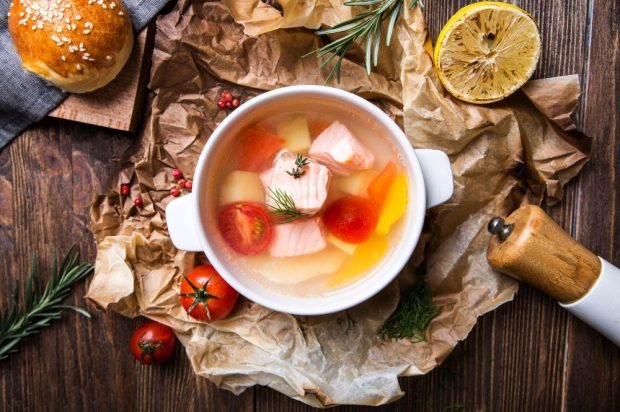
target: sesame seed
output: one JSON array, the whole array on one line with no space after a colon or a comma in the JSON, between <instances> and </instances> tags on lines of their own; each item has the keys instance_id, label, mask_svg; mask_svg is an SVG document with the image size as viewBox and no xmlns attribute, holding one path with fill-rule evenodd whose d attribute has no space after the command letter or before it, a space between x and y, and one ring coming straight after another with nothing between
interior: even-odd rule
<instances>
[{"instance_id":1,"label":"sesame seed","mask_svg":"<svg viewBox=\"0 0 620 412\"><path fill-rule=\"evenodd\" d=\"M60 59L64 62L66 62L66 57L63 55L61 55Z\"/></svg>"},{"instance_id":2,"label":"sesame seed","mask_svg":"<svg viewBox=\"0 0 620 412\"><path fill-rule=\"evenodd\" d=\"M123 11L119 11L118 14L119 16L123 16L124 15Z\"/></svg>"},{"instance_id":3,"label":"sesame seed","mask_svg":"<svg viewBox=\"0 0 620 412\"><path fill-rule=\"evenodd\" d=\"M114 9L116 8L116 4L113 2L111 2L109 6L111 8L109 9Z\"/></svg>"},{"instance_id":4,"label":"sesame seed","mask_svg":"<svg viewBox=\"0 0 620 412\"><path fill-rule=\"evenodd\" d=\"M37 26L35 25L34 25L30 28L34 31L38 30L37 29Z\"/></svg>"},{"instance_id":5,"label":"sesame seed","mask_svg":"<svg viewBox=\"0 0 620 412\"><path fill-rule=\"evenodd\" d=\"M84 31L83 29L83 34L88 35L92 32L90 31L92 30L86 29Z\"/></svg>"},{"instance_id":6,"label":"sesame seed","mask_svg":"<svg viewBox=\"0 0 620 412\"><path fill-rule=\"evenodd\" d=\"M61 26L57 26L55 29L55 30L57 33L61 33L63 30Z\"/></svg>"},{"instance_id":7,"label":"sesame seed","mask_svg":"<svg viewBox=\"0 0 620 412\"><path fill-rule=\"evenodd\" d=\"M78 15L75 16L75 19L79 21L80 20L82 19L82 16L78 14Z\"/></svg>"},{"instance_id":8,"label":"sesame seed","mask_svg":"<svg viewBox=\"0 0 620 412\"><path fill-rule=\"evenodd\" d=\"M22 11L21 10L18 14L19 17L23 17L24 16L24 12Z\"/></svg>"},{"instance_id":9,"label":"sesame seed","mask_svg":"<svg viewBox=\"0 0 620 412\"><path fill-rule=\"evenodd\" d=\"M106 55L106 60L112 60L113 57L110 55Z\"/></svg>"},{"instance_id":10,"label":"sesame seed","mask_svg":"<svg viewBox=\"0 0 620 412\"><path fill-rule=\"evenodd\" d=\"M76 64L76 68L79 72L80 71L82 70L82 66L80 64Z\"/></svg>"}]
</instances>

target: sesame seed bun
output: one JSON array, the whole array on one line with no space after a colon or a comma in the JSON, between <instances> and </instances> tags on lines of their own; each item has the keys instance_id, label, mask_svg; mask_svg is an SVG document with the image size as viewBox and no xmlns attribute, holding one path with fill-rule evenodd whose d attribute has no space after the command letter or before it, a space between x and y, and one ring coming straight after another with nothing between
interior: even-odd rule
<instances>
[{"instance_id":1,"label":"sesame seed bun","mask_svg":"<svg viewBox=\"0 0 620 412\"><path fill-rule=\"evenodd\" d=\"M22 67L42 77L55 86L67 91L77 93L85 93L104 86L116 77L130 56L133 45L133 31L127 12L120 0L13 0L9 9L9 30L16 50L22 61Z\"/></svg>"}]
</instances>

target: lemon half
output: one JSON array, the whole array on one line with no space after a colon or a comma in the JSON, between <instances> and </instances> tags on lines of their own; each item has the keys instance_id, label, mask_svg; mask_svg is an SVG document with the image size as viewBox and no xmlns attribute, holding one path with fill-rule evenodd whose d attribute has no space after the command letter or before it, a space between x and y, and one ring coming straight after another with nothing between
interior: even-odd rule
<instances>
[{"instance_id":1,"label":"lemon half","mask_svg":"<svg viewBox=\"0 0 620 412\"><path fill-rule=\"evenodd\" d=\"M434 60L439 77L445 88L455 97L468 102L480 104L490 103L503 99L516 91L531 77L537 65L541 50L541 39L537 25L530 15L519 7L510 4L497 2L479 2L464 7L452 16L439 34L434 53Z\"/></svg>"}]
</instances>

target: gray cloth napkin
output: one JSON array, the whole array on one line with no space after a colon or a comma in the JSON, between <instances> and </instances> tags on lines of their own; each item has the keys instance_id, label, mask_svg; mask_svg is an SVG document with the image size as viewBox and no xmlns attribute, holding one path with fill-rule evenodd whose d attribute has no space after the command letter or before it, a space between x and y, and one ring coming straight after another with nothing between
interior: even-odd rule
<instances>
[{"instance_id":1,"label":"gray cloth napkin","mask_svg":"<svg viewBox=\"0 0 620 412\"><path fill-rule=\"evenodd\" d=\"M20 66L21 62L12 44L8 29L8 22L7 13L11 0L0 0L0 74L0 136L0 149L27 127L44 117L60 103L68 95L47 83L38 77L24 70ZM123 1L129 12L136 32L141 30L159 11L169 0L125 0Z\"/></svg>"}]
</instances>

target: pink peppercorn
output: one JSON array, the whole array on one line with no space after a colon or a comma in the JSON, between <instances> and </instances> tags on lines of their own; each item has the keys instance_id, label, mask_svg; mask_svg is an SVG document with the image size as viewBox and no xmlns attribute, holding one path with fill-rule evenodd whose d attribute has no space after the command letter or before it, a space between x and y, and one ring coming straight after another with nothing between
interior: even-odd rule
<instances>
[{"instance_id":1,"label":"pink peppercorn","mask_svg":"<svg viewBox=\"0 0 620 412\"><path fill-rule=\"evenodd\" d=\"M188 180L187 182L186 180L184 187L185 185L185 189L188 189L186 190L191 191L193 186L192 182Z\"/></svg>"},{"instance_id":2,"label":"pink peppercorn","mask_svg":"<svg viewBox=\"0 0 620 412\"><path fill-rule=\"evenodd\" d=\"M180 194L180 190L177 188L175 187L170 190L170 195L172 195L174 197L178 197Z\"/></svg>"},{"instance_id":3,"label":"pink peppercorn","mask_svg":"<svg viewBox=\"0 0 620 412\"><path fill-rule=\"evenodd\" d=\"M130 189L128 185L126 184L122 184L120 187L120 191L121 195L125 196L129 195L130 191Z\"/></svg>"},{"instance_id":4,"label":"pink peppercorn","mask_svg":"<svg viewBox=\"0 0 620 412\"><path fill-rule=\"evenodd\" d=\"M176 179L178 179L182 178L183 174L182 173L178 168L173 168L171 172L173 177Z\"/></svg>"},{"instance_id":5,"label":"pink peppercorn","mask_svg":"<svg viewBox=\"0 0 620 412\"><path fill-rule=\"evenodd\" d=\"M134 199L134 203L136 207L141 208L143 207L143 201L141 197L138 197Z\"/></svg>"}]
</instances>

